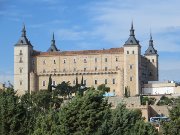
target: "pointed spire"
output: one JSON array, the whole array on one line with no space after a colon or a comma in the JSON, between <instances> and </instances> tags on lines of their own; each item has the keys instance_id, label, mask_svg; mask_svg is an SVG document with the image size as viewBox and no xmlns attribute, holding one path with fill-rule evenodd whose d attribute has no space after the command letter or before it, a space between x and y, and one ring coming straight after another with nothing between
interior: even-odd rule
<instances>
[{"instance_id":1,"label":"pointed spire","mask_svg":"<svg viewBox=\"0 0 180 135\"><path fill-rule=\"evenodd\" d=\"M157 54L157 51L154 47L153 43L152 34L150 30L150 35L149 46L147 50L145 51L145 55L152 55Z\"/></svg>"},{"instance_id":2,"label":"pointed spire","mask_svg":"<svg viewBox=\"0 0 180 135\"><path fill-rule=\"evenodd\" d=\"M52 41L51 39L51 45L49 49L48 48L47 52L55 52L59 51L56 46L55 44L55 40L54 33L53 31Z\"/></svg>"},{"instance_id":3,"label":"pointed spire","mask_svg":"<svg viewBox=\"0 0 180 135\"><path fill-rule=\"evenodd\" d=\"M131 25L131 29L133 29L133 21L132 19Z\"/></svg>"},{"instance_id":4,"label":"pointed spire","mask_svg":"<svg viewBox=\"0 0 180 135\"><path fill-rule=\"evenodd\" d=\"M53 31L53 36L51 42L51 46L55 46L55 42L54 33Z\"/></svg>"},{"instance_id":5,"label":"pointed spire","mask_svg":"<svg viewBox=\"0 0 180 135\"><path fill-rule=\"evenodd\" d=\"M130 32L130 36L135 36L134 31L133 25L133 21L132 20Z\"/></svg>"},{"instance_id":6,"label":"pointed spire","mask_svg":"<svg viewBox=\"0 0 180 135\"><path fill-rule=\"evenodd\" d=\"M54 31L53 33L53 41L54 39Z\"/></svg>"},{"instance_id":7,"label":"pointed spire","mask_svg":"<svg viewBox=\"0 0 180 135\"><path fill-rule=\"evenodd\" d=\"M149 46L153 46L153 43L152 34L150 30L150 35Z\"/></svg>"},{"instance_id":8,"label":"pointed spire","mask_svg":"<svg viewBox=\"0 0 180 135\"><path fill-rule=\"evenodd\" d=\"M22 35L20 36L25 37L26 35L26 31L25 24L23 24Z\"/></svg>"},{"instance_id":9,"label":"pointed spire","mask_svg":"<svg viewBox=\"0 0 180 135\"><path fill-rule=\"evenodd\" d=\"M21 36L18 41L15 45L15 46L24 45L28 45L32 47L33 47L30 42L26 36L26 28L24 23L23 26L23 27L21 31Z\"/></svg>"},{"instance_id":10,"label":"pointed spire","mask_svg":"<svg viewBox=\"0 0 180 135\"><path fill-rule=\"evenodd\" d=\"M131 24L130 35L128 39L125 43L124 45L139 45L139 41L137 40L136 40L134 32L133 24L133 20Z\"/></svg>"}]
</instances>

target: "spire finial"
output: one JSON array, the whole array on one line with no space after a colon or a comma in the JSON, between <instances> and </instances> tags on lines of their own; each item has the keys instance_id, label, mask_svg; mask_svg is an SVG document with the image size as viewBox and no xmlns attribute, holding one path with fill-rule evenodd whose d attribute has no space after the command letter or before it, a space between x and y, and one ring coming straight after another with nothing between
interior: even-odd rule
<instances>
[{"instance_id":1,"label":"spire finial","mask_svg":"<svg viewBox=\"0 0 180 135\"><path fill-rule=\"evenodd\" d=\"M55 44L54 31L53 34L51 42L51 45L54 46Z\"/></svg>"},{"instance_id":2,"label":"spire finial","mask_svg":"<svg viewBox=\"0 0 180 135\"><path fill-rule=\"evenodd\" d=\"M133 21L132 20L130 32L130 36L135 36L134 31L133 25Z\"/></svg>"},{"instance_id":3,"label":"spire finial","mask_svg":"<svg viewBox=\"0 0 180 135\"><path fill-rule=\"evenodd\" d=\"M53 36L52 40L54 40L54 33L53 31Z\"/></svg>"},{"instance_id":4,"label":"spire finial","mask_svg":"<svg viewBox=\"0 0 180 135\"><path fill-rule=\"evenodd\" d=\"M131 26L131 30L133 30L133 21L132 19Z\"/></svg>"},{"instance_id":5,"label":"spire finial","mask_svg":"<svg viewBox=\"0 0 180 135\"><path fill-rule=\"evenodd\" d=\"M152 46L153 46L153 42L151 30L150 28L150 36L149 45Z\"/></svg>"},{"instance_id":6,"label":"spire finial","mask_svg":"<svg viewBox=\"0 0 180 135\"><path fill-rule=\"evenodd\" d=\"M150 40L152 40L152 34L150 30Z\"/></svg>"},{"instance_id":7,"label":"spire finial","mask_svg":"<svg viewBox=\"0 0 180 135\"><path fill-rule=\"evenodd\" d=\"M25 24L23 23L22 36L23 37L27 36L26 35L26 31Z\"/></svg>"}]
</instances>

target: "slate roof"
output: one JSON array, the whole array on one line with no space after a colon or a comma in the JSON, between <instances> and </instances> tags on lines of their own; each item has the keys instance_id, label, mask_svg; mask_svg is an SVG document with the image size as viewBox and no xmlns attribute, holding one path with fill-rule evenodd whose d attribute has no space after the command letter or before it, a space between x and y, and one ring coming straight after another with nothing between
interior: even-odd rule
<instances>
[{"instance_id":1,"label":"slate roof","mask_svg":"<svg viewBox=\"0 0 180 135\"><path fill-rule=\"evenodd\" d=\"M145 55L150 55L157 54L157 50L154 48L153 41L151 34L150 35L149 46L147 50L145 51Z\"/></svg>"},{"instance_id":2,"label":"slate roof","mask_svg":"<svg viewBox=\"0 0 180 135\"><path fill-rule=\"evenodd\" d=\"M124 45L139 45L139 42L135 37L133 26L133 22L132 22L130 31L130 35L128 39L125 43Z\"/></svg>"},{"instance_id":3,"label":"slate roof","mask_svg":"<svg viewBox=\"0 0 180 135\"><path fill-rule=\"evenodd\" d=\"M51 45L49 49L48 48L47 52L55 52L59 51L56 46L55 43L54 34L53 32L53 37L51 41Z\"/></svg>"},{"instance_id":4,"label":"slate roof","mask_svg":"<svg viewBox=\"0 0 180 135\"><path fill-rule=\"evenodd\" d=\"M16 44L14 45L17 46L28 45L32 46L30 42L26 36L26 32L25 25L24 25L22 30L22 34L20 38Z\"/></svg>"}]
</instances>

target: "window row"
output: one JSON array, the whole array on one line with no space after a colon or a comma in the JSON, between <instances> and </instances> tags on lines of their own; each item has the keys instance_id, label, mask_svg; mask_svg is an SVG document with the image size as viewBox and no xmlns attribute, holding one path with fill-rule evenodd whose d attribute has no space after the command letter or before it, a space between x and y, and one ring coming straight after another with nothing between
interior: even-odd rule
<instances>
[{"instance_id":1,"label":"window row","mask_svg":"<svg viewBox=\"0 0 180 135\"><path fill-rule=\"evenodd\" d=\"M78 71L77 68L73 68L73 72L74 72ZM62 72L67 72L68 71L65 67ZM99 70L96 66L94 69L94 71L98 71ZM85 72L89 69L85 67L83 70ZM104 71L108 71L108 67L106 67L105 66ZM43 69L43 73L46 73L46 71L47 70ZM54 73L58 71L56 69L52 70L54 71ZM116 66L116 70L120 69L118 68L120 67Z\"/></svg>"},{"instance_id":2,"label":"window row","mask_svg":"<svg viewBox=\"0 0 180 135\"><path fill-rule=\"evenodd\" d=\"M89 62L88 61L87 58L83 59L84 64L85 63ZM64 64L67 63L67 59L64 59L63 62ZM43 60L43 65L47 64L46 63L46 60ZM106 58L105 57L104 62L108 62L108 59ZM73 59L73 63L76 63L77 62L76 59ZM99 61L97 60L99 59L95 58L95 63ZM56 64L56 60L53 60L53 63ZM118 62L118 58L116 58L115 61Z\"/></svg>"},{"instance_id":3,"label":"window row","mask_svg":"<svg viewBox=\"0 0 180 135\"><path fill-rule=\"evenodd\" d=\"M132 50L131 54L135 54L134 50L133 52ZM127 51L127 54L130 54L130 51Z\"/></svg>"},{"instance_id":4,"label":"window row","mask_svg":"<svg viewBox=\"0 0 180 135\"><path fill-rule=\"evenodd\" d=\"M46 84L46 81L42 81L42 86L47 86L48 85L48 81ZM108 84L108 79L105 79L104 82L104 84ZM116 83L115 79L112 79L112 84L116 84ZM97 85L98 84L98 80L94 80L94 84ZM83 82L86 86L87 84L87 80L84 80ZM52 85L56 85L56 81L52 81ZM76 84L76 81L74 79L73 84ZM103 84L101 83L103 82L99 83L99 84Z\"/></svg>"}]
</instances>

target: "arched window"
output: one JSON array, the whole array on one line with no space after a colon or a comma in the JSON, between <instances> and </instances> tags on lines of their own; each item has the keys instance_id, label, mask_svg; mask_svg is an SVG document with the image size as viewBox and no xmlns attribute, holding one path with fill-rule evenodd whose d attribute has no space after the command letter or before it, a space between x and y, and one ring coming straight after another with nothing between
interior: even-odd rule
<instances>
[{"instance_id":1,"label":"arched window","mask_svg":"<svg viewBox=\"0 0 180 135\"><path fill-rule=\"evenodd\" d=\"M20 73L22 73L22 68L18 69L20 70Z\"/></svg>"},{"instance_id":2,"label":"arched window","mask_svg":"<svg viewBox=\"0 0 180 135\"><path fill-rule=\"evenodd\" d=\"M19 63L23 63L22 57L20 57Z\"/></svg>"},{"instance_id":3,"label":"arched window","mask_svg":"<svg viewBox=\"0 0 180 135\"><path fill-rule=\"evenodd\" d=\"M19 55L23 55L22 51L21 49Z\"/></svg>"}]
</instances>

